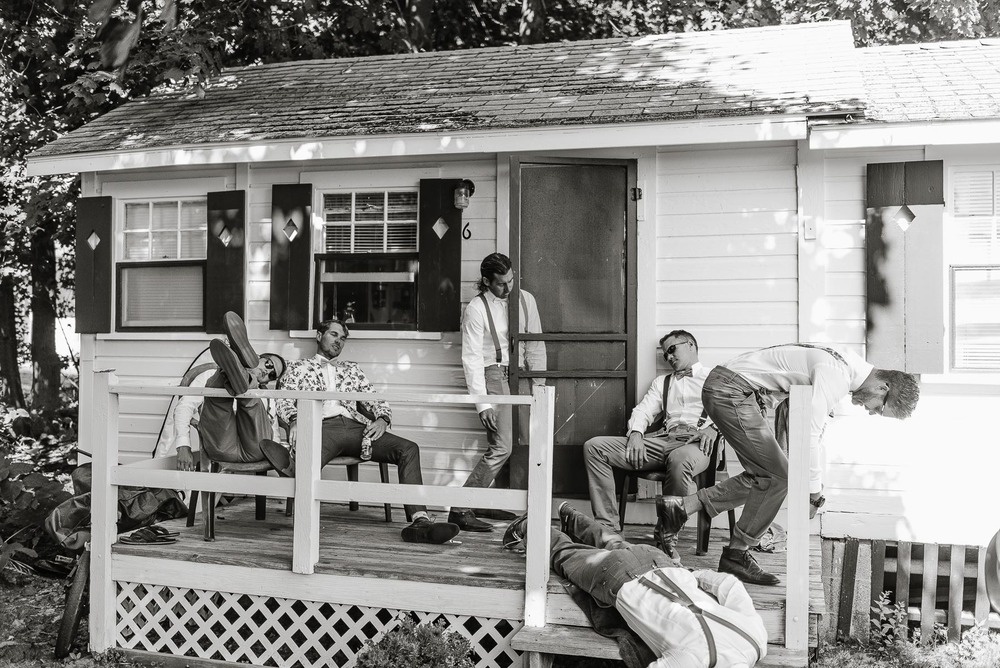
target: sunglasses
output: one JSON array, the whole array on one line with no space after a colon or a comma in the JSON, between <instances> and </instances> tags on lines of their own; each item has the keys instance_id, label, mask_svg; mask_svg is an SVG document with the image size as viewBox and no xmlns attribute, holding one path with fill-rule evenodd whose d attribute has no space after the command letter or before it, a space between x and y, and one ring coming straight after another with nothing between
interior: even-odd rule
<instances>
[{"instance_id":1,"label":"sunglasses","mask_svg":"<svg viewBox=\"0 0 1000 668\"><path fill-rule=\"evenodd\" d=\"M665 360L670 355L674 354L678 346L686 344L691 344L691 341L684 341L679 343L671 345L665 349L663 355Z\"/></svg>"},{"instance_id":2,"label":"sunglasses","mask_svg":"<svg viewBox=\"0 0 1000 668\"><path fill-rule=\"evenodd\" d=\"M275 381L278 377L278 373L277 368L272 358L264 358L263 363L263 367L268 373L267 382Z\"/></svg>"}]
</instances>

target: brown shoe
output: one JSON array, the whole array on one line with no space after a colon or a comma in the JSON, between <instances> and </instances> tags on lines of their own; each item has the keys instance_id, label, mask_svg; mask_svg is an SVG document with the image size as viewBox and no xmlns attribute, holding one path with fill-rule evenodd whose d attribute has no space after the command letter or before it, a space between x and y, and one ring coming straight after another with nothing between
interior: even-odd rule
<instances>
[{"instance_id":1,"label":"brown shoe","mask_svg":"<svg viewBox=\"0 0 1000 668\"><path fill-rule=\"evenodd\" d=\"M249 341L247 331L242 318L234 312L230 311L224 315L224 330L227 336L230 346L244 367L248 369L255 368L259 362L259 357Z\"/></svg>"},{"instance_id":2,"label":"brown shoe","mask_svg":"<svg viewBox=\"0 0 1000 668\"><path fill-rule=\"evenodd\" d=\"M249 377L248 370L240 361L234 351L230 348L220 339L213 339L210 343L211 356L217 365L225 380L224 386L227 391L234 396L241 395L249 389Z\"/></svg>"},{"instance_id":3,"label":"brown shoe","mask_svg":"<svg viewBox=\"0 0 1000 668\"><path fill-rule=\"evenodd\" d=\"M459 533L459 527L452 523L434 522L427 518L421 517L402 529L401 537L404 542L419 543L442 544L448 542Z\"/></svg>"},{"instance_id":4,"label":"brown shoe","mask_svg":"<svg viewBox=\"0 0 1000 668\"><path fill-rule=\"evenodd\" d=\"M482 521L477 518L472 510L466 510L458 512L452 511L449 515L448 522L457 525L462 531L471 532L489 532L493 531L493 525Z\"/></svg>"},{"instance_id":5,"label":"brown shoe","mask_svg":"<svg viewBox=\"0 0 1000 668\"><path fill-rule=\"evenodd\" d=\"M719 573L730 573L745 583L770 586L776 585L781 581L778 577L763 570L749 550L739 550L724 546L718 569Z\"/></svg>"},{"instance_id":6,"label":"brown shoe","mask_svg":"<svg viewBox=\"0 0 1000 668\"><path fill-rule=\"evenodd\" d=\"M270 439L261 439L259 447L267 460L281 477L294 477L294 469L288 449L281 444Z\"/></svg>"}]
</instances>

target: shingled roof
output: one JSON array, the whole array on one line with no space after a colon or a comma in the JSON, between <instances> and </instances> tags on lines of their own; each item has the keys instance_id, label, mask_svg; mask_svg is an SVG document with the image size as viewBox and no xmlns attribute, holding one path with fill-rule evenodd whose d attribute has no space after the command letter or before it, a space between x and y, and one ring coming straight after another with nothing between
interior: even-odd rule
<instances>
[{"instance_id":1,"label":"shingled roof","mask_svg":"<svg viewBox=\"0 0 1000 668\"><path fill-rule=\"evenodd\" d=\"M342 137L643 122L745 116L815 115L857 113L862 105L861 76L848 22L825 23L445 52L298 62L227 70L211 83L204 98L173 92L127 103L40 149L33 157L163 148Z\"/></svg>"},{"instance_id":2,"label":"shingled roof","mask_svg":"<svg viewBox=\"0 0 1000 668\"><path fill-rule=\"evenodd\" d=\"M987 39L860 49L868 100L865 114L867 121L884 122L904 122L1000 118L1000 39Z\"/></svg>"}]
</instances>

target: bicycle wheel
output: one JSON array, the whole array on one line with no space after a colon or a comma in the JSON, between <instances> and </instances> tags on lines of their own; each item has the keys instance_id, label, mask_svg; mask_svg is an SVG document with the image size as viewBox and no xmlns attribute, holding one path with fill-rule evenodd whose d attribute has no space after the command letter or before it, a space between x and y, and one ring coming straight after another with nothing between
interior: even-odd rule
<instances>
[{"instance_id":1,"label":"bicycle wheel","mask_svg":"<svg viewBox=\"0 0 1000 668\"><path fill-rule=\"evenodd\" d=\"M89 578L90 550L85 550L81 555L77 563L71 584L67 592L64 610L57 638L55 650L55 659L62 659L68 656L79 627Z\"/></svg>"}]
</instances>

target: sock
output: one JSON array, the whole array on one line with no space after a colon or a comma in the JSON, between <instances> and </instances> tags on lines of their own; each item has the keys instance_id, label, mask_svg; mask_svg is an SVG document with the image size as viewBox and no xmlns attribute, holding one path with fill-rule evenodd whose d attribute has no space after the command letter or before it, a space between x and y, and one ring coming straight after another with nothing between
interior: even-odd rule
<instances>
[{"instance_id":1,"label":"sock","mask_svg":"<svg viewBox=\"0 0 1000 668\"><path fill-rule=\"evenodd\" d=\"M412 522L415 522L420 519L425 519L430 520L428 513L425 511L417 511L412 514Z\"/></svg>"}]
</instances>

